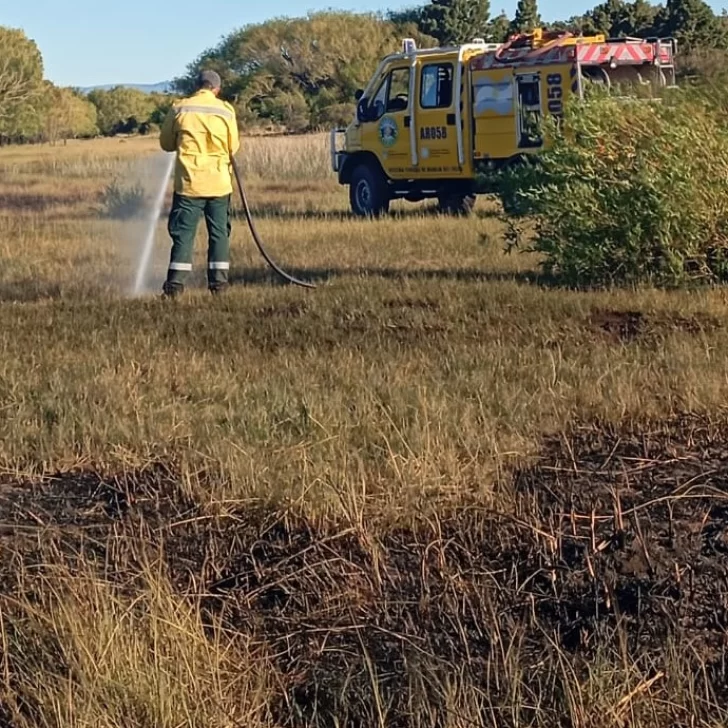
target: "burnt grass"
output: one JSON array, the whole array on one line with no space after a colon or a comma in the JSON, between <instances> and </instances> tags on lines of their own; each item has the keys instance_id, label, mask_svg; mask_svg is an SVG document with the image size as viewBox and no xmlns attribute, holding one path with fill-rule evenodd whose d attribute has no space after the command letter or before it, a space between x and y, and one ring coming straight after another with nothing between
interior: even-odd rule
<instances>
[{"instance_id":1,"label":"burnt grass","mask_svg":"<svg viewBox=\"0 0 728 728\"><path fill-rule=\"evenodd\" d=\"M489 725L576 725L573 711L567 711L569 682L582 681L599 665L635 669L643 680L656 679L602 724L667 726L713 724L715 706L728 705L726 664L728 617L728 427L686 416L672 421L621 427L590 423L544 441L539 460L515 472L500 487L500 510L464 504L436 515L364 530L357 526L314 522L300 513L260 504L220 514L182 494L173 473L161 466L107 480L88 474L58 476L39 484L5 482L0 488L0 600L15 593L19 565L38 568L56 558L93 560L108 578L133 573L145 544L162 544L173 584L182 596L204 592L204 608L223 617L228 629L246 632L273 658L281 677L278 694L271 697L271 719L281 726L367 726L380 724L372 687L375 682L390 726L448 725L458 707L442 688L449 678L481 697L463 724ZM687 684L699 684L687 715L676 694ZM647 695L656 699L640 723L638 702Z\"/></svg>"}]
</instances>

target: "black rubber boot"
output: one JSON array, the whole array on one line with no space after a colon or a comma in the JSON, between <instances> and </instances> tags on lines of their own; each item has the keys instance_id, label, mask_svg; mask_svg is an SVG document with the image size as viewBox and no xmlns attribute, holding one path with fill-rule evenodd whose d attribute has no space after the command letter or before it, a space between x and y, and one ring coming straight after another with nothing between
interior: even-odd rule
<instances>
[{"instance_id":1,"label":"black rubber boot","mask_svg":"<svg viewBox=\"0 0 728 728\"><path fill-rule=\"evenodd\" d=\"M179 296L184 292L184 288L181 284L177 283L171 283L168 281L163 284L163 298L175 298Z\"/></svg>"},{"instance_id":2,"label":"black rubber boot","mask_svg":"<svg viewBox=\"0 0 728 728\"><path fill-rule=\"evenodd\" d=\"M218 283L209 286L209 290L212 295L217 296L223 295L225 293L229 290L229 284L225 283Z\"/></svg>"}]
</instances>

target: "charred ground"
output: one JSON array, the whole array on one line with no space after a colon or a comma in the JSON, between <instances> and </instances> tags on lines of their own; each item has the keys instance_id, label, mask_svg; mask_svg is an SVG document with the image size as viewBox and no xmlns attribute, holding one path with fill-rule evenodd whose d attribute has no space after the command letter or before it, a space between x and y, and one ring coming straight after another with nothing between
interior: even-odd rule
<instances>
[{"instance_id":1,"label":"charred ground","mask_svg":"<svg viewBox=\"0 0 728 728\"><path fill-rule=\"evenodd\" d=\"M161 466L111 479L71 473L34 484L5 481L0 491L2 591L6 605L29 595L37 585L35 573L78 558L94 564L99 576L128 589L146 553L158 553L179 597L199 602L210 622L230 633L243 633L270 658L279 678L269 717L276 725L365 726L376 724L385 710L388 725L587 725L718 725L728 702L727 650L728 610L728 427L692 415L628 428L591 422L543 442L540 456L528 467L511 472L496 499L510 507L461 506L432 517L366 527L364 523L324 523L306 518L297 508L282 509L253 503L229 507L201 503L186 494L174 472ZM601 686L615 701L599 716L586 693L597 671L605 682L621 667L625 681ZM458 690L478 697L467 705L458 701ZM459 687L450 695L443 687L450 677ZM573 683L585 686L580 705ZM9 707L5 725L14 726Z\"/></svg>"},{"instance_id":2,"label":"charred ground","mask_svg":"<svg viewBox=\"0 0 728 728\"><path fill-rule=\"evenodd\" d=\"M213 301L204 293L205 241L200 235L190 295L175 303L125 298L131 230L100 210L109 194L145 176L154 140L73 144L55 150L3 149L0 158L0 430L0 725L4 728L233 728L377 728L570 727L716 728L726 724L726 474L728 470L725 293L722 289L573 291L555 287L538 274L534 255L502 253L504 227L486 199L472 218L446 218L415 206L378 221L354 220L329 169L325 137L246 141L246 173L262 236L281 263L299 277L319 283L315 293L276 285L235 218L231 296ZM167 256L160 246L153 276L163 276Z\"/></svg>"}]
</instances>

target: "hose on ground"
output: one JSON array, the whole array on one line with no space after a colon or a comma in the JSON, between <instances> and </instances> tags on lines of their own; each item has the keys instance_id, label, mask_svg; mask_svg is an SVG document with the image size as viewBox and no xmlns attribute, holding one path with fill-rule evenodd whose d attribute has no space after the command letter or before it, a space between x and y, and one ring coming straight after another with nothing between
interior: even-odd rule
<instances>
[{"instance_id":1,"label":"hose on ground","mask_svg":"<svg viewBox=\"0 0 728 728\"><path fill-rule=\"evenodd\" d=\"M281 269L269 255L256 229L255 224L250 209L239 169L234 157L231 156L231 162L242 202L244 212L254 241L264 259L271 269L282 279L292 284L306 288L315 289L315 285L309 282L300 280Z\"/></svg>"}]
</instances>

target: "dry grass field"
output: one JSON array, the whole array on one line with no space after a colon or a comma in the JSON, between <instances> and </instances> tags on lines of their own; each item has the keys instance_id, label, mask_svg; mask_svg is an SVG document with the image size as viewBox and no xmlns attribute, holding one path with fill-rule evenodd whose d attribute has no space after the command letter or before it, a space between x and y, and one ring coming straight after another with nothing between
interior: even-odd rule
<instances>
[{"instance_id":1,"label":"dry grass field","mask_svg":"<svg viewBox=\"0 0 728 728\"><path fill-rule=\"evenodd\" d=\"M319 286L313 291L281 285L263 265L241 217L235 219L230 295L212 299L204 288L205 234L200 229L193 286L179 302L159 299L169 242L161 219L149 295L129 296L141 232L136 222L108 217L109 190L152 185L160 167L154 139L111 140L0 149L0 727L5 728L355 727L466 728L472 726L713 727L728 723L728 335L725 290L576 292L544 285L532 256L502 252L503 225L494 202L480 198L474 218L441 218L426 204L397 207L379 222L354 219L329 167L325 137L246 139L240 156L260 232L279 264Z\"/></svg>"}]
</instances>

